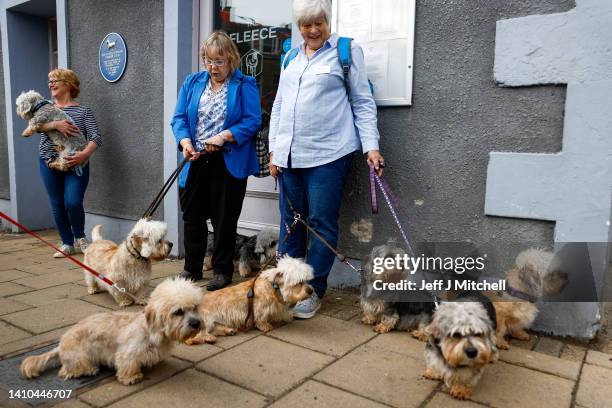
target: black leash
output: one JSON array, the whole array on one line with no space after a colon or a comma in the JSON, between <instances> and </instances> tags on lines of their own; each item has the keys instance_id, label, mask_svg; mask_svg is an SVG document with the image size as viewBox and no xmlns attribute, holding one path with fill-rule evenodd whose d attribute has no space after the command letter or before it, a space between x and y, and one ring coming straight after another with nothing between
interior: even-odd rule
<instances>
[{"instance_id":1,"label":"black leash","mask_svg":"<svg viewBox=\"0 0 612 408\"><path fill-rule=\"evenodd\" d=\"M174 182L187 162L191 156L186 156L166 181L162 188L159 192L155 197L147 209L144 213L141 218L148 218L152 217L152 216L159 206L168 192Z\"/></svg>"}]
</instances>

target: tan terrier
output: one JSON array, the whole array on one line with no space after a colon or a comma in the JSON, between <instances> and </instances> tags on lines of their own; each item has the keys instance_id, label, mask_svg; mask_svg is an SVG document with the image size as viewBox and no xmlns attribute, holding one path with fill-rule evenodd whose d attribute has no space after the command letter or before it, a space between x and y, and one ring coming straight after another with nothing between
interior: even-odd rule
<instances>
[{"instance_id":1,"label":"tan terrier","mask_svg":"<svg viewBox=\"0 0 612 408\"><path fill-rule=\"evenodd\" d=\"M521 341L528 341L531 336L524 330L532 325L538 313L538 308L535 302L545 296L556 296L563 290L568 282L568 274L560 271L561 265L560 260L552 253L540 249L532 248L522 252L517 256L515 264L506 274L506 291L489 295L495 307L497 320L497 347L501 349L509 349L509 344L505 338L506 334Z\"/></svg>"},{"instance_id":2,"label":"tan terrier","mask_svg":"<svg viewBox=\"0 0 612 408\"><path fill-rule=\"evenodd\" d=\"M96 225L93 229L91 235L93 241L84 252L84 263L108 278L121 288L125 289L137 298L136 303L143 305L147 303L144 298L144 291L150 278L152 260L159 261L165 259L171 251L172 243L165 239L167 229L165 223L146 219L140 219L129 233L125 241L118 245L111 241L103 239L101 233L101 225ZM119 305L123 307L134 303L133 299L126 294L98 280L85 269L84 276L89 295L97 293L102 289L108 291Z\"/></svg>"},{"instance_id":3,"label":"tan terrier","mask_svg":"<svg viewBox=\"0 0 612 408\"><path fill-rule=\"evenodd\" d=\"M275 322L290 322L293 318L291 308L298 302L307 298L313 293L313 289L307 282L314 277L312 267L301 260L284 256L278 263L277 267L262 271L258 276L242 283L206 294L201 305L200 312L204 322L202 331L196 336L186 341L187 344L215 343L216 336L235 335L238 329L250 330L253 326L265 333L271 331ZM252 306L249 306L249 291L252 295Z\"/></svg>"},{"instance_id":4,"label":"tan terrier","mask_svg":"<svg viewBox=\"0 0 612 408\"><path fill-rule=\"evenodd\" d=\"M21 365L21 374L27 378L35 378L48 368L62 366L57 376L67 379L98 374L100 365L116 368L118 381L125 385L135 384L143 379L142 368L153 366L165 358L170 352L174 342L183 341L197 333L201 325L201 319L197 311L203 296L200 288L188 281L177 278L164 280L152 293L150 301L142 312L119 312L95 314L84 319L67 331L61 338L58 347L42 355L26 357Z\"/></svg>"}]
</instances>

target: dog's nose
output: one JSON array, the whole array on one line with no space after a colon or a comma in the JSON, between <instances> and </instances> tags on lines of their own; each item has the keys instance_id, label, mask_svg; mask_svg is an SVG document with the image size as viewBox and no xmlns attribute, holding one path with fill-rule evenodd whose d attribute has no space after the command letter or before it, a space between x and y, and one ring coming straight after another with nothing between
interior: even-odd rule
<instances>
[{"instance_id":1,"label":"dog's nose","mask_svg":"<svg viewBox=\"0 0 612 408\"><path fill-rule=\"evenodd\" d=\"M478 352L476 348L472 347L468 347L467 349L466 347L465 354L470 358L474 358L477 356Z\"/></svg>"},{"instance_id":2,"label":"dog's nose","mask_svg":"<svg viewBox=\"0 0 612 408\"><path fill-rule=\"evenodd\" d=\"M306 290L307 294L310 295L312 294L314 290L313 289L311 286L308 286Z\"/></svg>"},{"instance_id":3,"label":"dog's nose","mask_svg":"<svg viewBox=\"0 0 612 408\"><path fill-rule=\"evenodd\" d=\"M170 250L173 246L173 243L172 242L168 242L168 243Z\"/></svg>"},{"instance_id":4,"label":"dog's nose","mask_svg":"<svg viewBox=\"0 0 612 408\"><path fill-rule=\"evenodd\" d=\"M198 319L193 318L189 320L189 326L194 329L199 329L201 324L200 320Z\"/></svg>"}]
</instances>

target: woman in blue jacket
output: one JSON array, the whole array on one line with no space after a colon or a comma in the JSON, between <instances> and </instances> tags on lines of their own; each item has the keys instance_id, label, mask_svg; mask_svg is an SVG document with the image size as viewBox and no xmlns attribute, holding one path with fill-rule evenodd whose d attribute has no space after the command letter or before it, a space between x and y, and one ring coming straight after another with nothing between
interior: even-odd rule
<instances>
[{"instance_id":1,"label":"woman in blue jacket","mask_svg":"<svg viewBox=\"0 0 612 408\"><path fill-rule=\"evenodd\" d=\"M261 112L259 91L254 78L243 75L238 68L240 64L240 56L236 46L227 34L215 31L202 45L201 56L207 70L189 75L182 85L171 125L179 148L185 157L191 157L179 176L179 193L184 225L185 265L181 276L193 280L201 279L208 234L206 221L210 218L214 231L214 245L212 261L214 276L207 286L208 291L220 289L231 283L234 268L233 263L237 224L246 190L248 176L257 173L259 168L253 139L261 124Z\"/></svg>"}]
</instances>

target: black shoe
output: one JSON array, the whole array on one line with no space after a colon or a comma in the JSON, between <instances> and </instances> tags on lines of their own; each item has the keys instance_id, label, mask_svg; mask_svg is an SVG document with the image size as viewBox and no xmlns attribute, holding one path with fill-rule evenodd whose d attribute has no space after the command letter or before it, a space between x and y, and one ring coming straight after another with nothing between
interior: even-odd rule
<instances>
[{"instance_id":1,"label":"black shoe","mask_svg":"<svg viewBox=\"0 0 612 408\"><path fill-rule=\"evenodd\" d=\"M202 279L203 279L203 277L202 273L198 274L194 274L188 271L185 271L185 270L180 273L179 277L189 280L194 281L198 281Z\"/></svg>"},{"instance_id":2,"label":"black shoe","mask_svg":"<svg viewBox=\"0 0 612 408\"><path fill-rule=\"evenodd\" d=\"M231 277L227 277L223 275L219 274L215 274L211 280L206 286L207 291L213 291L221 289L229 285L232 281Z\"/></svg>"}]
</instances>

